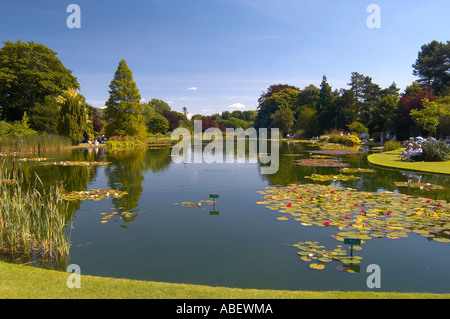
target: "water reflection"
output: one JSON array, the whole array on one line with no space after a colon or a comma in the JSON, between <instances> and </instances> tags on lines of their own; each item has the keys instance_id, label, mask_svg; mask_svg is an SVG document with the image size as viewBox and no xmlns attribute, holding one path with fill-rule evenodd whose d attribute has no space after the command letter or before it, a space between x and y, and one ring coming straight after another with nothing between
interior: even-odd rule
<instances>
[{"instance_id":1,"label":"water reflection","mask_svg":"<svg viewBox=\"0 0 450 319\"><path fill-rule=\"evenodd\" d=\"M227 164L225 156L223 164L175 164L169 147L131 151L111 152L104 148L82 149L44 155L54 161L86 161L109 162L109 165L96 167L70 166L45 166L35 162L21 162L21 168L27 180L33 180L35 171L46 185L63 184L67 191L101 188L114 189L116 183L129 194L121 198L91 202L71 202L71 216L75 223L71 262L79 263L86 274L124 277L149 280L235 286L244 288L317 289L361 289L357 282L330 274L304 274L296 261L292 262L292 254L282 243L304 240L323 240L323 232L294 225L277 223L272 213L255 205L260 198L257 191L272 185L309 184L314 182L304 177L313 174L340 174L339 168L294 166L294 160L308 158L317 147L291 143L280 143L279 171L273 175L260 174L260 162L252 163L247 156L242 164L235 158L232 164ZM409 177L396 170L371 167L366 161L371 149L360 153L337 156L354 168L374 168L377 173L360 173L361 179L347 182L332 182L336 185L369 192L389 191L400 192L393 182L407 182ZM396 259L400 253L410 259L409 251L419 254L419 240L412 238L395 244L407 247L399 253L391 242L387 251L383 240L370 243L376 247L362 252L380 258L380 262L395 263L395 267L407 267L406 263ZM419 174L421 182L444 186L445 190L425 191L418 189L407 190L413 194L450 201L450 180L447 175ZM175 202L207 200L210 193L220 193L220 205L188 208L174 205ZM422 266L428 266L436 256L440 258L442 247L431 249L420 249L420 256L425 255ZM118 212L107 224L101 224L102 213ZM194 156L195 149L189 149L188 156ZM429 280L441 280L427 273ZM383 253L392 253L392 258L384 257ZM414 245L414 249L408 247L410 240ZM377 248L384 252L376 256ZM61 271L68 265L60 264ZM337 283L341 286L335 287L329 283ZM280 276L280 268L285 275Z\"/></svg>"}]
</instances>

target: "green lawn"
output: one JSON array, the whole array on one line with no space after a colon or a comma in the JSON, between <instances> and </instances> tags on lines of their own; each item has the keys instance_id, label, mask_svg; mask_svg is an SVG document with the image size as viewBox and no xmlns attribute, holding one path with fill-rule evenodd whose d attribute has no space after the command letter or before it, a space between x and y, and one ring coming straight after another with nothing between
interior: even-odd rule
<instances>
[{"instance_id":1,"label":"green lawn","mask_svg":"<svg viewBox=\"0 0 450 319\"><path fill-rule=\"evenodd\" d=\"M121 279L97 277L81 275L81 288L67 288L67 280L71 273L46 270L33 267L0 262L0 298L7 299L11 298L30 299L450 299L450 294L425 294L403 293L355 292L341 292L337 291L321 292L297 291L288 291L241 289L214 287L141 281Z\"/></svg>"},{"instance_id":2,"label":"green lawn","mask_svg":"<svg viewBox=\"0 0 450 319\"><path fill-rule=\"evenodd\" d=\"M369 163L373 165L391 168L414 171L423 172L435 173L440 174L450 175L450 161L440 162L415 162L401 161L397 156L403 149L381 153L372 154L368 156Z\"/></svg>"}]
</instances>

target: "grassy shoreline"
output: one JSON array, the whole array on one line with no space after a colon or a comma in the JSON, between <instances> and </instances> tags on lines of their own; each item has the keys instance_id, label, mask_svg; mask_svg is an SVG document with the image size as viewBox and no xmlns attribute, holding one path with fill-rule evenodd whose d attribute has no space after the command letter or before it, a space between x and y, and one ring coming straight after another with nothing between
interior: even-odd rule
<instances>
[{"instance_id":1,"label":"grassy shoreline","mask_svg":"<svg viewBox=\"0 0 450 319\"><path fill-rule=\"evenodd\" d=\"M401 149L397 150L380 153L372 154L368 156L368 162L372 165L381 167L413 171L446 175L450 175L450 161L440 162L412 162L402 161L396 156L403 150Z\"/></svg>"},{"instance_id":2,"label":"grassy shoreline","mask_svg":"<svg viewBox=\"0 0 450 319\"><path fill-rule=\"evenodd\" d=\"M0 273L2 277L0 284L0 295L2 299L137 299L450 299L450 294L414 293L379 292L363 292L359 291L351 292L329 291L293 291L271 290L243 289L184 284L180 284L144 281L81 275L81 288L67 288L67 281L71 273L48 270L27 266L7 263L0 261Z\"/></svg>"}]
</instances>

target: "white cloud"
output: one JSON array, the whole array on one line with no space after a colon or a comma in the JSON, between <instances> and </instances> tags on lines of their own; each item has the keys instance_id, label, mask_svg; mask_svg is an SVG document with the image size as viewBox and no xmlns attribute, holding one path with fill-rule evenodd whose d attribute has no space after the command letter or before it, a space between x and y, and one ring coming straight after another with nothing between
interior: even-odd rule
<instances>
[{"instance_id":1,"label":"white cloud","mask_svg":"<svg viewBox=\"0 0 450 319\"><path fill-rule=\"evenodd\" d=\"M188 90L192 91L196 91L199 89L196 87L191 87L189 88L188 89Z\"/></svg>"},{"instance_id":2,"label":"white cloud","mask_svg":"<svg viewBox=\"0 0 450 319\"><path fill-rule=\"evenodd\" d=\"M211 112L214 110L210 108L208 109L202 109L202 112L207 112L205 113Z\"/></svg>"},{"instance_id":3,"label":"white cloud","mask_svg":"<svg viewBox=\"0 0 450 319\"><path fill-rule=\"evenodd\" d=\"M228 106L229 108L240 109L245 108L246 106L240 103L236 103Z\"/></svg>"}]
</instances>

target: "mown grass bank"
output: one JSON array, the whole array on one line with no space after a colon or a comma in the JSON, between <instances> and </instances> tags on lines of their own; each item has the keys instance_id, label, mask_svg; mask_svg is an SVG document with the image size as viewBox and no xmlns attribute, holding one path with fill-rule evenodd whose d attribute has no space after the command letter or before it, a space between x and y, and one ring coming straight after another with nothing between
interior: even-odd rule
<instances>
[{"instance_id":1,"label":"mown grass bank","mask_svg":"<svg viewBox=\"0 0 450 319\"><path fill-rule=\"evenodd\" d=\"M242 289L154 282L87 276L81 274L80 282L81 288L68 288L67 281L71 273L60 272L51 270L46 270L34 267L0 262L0 296L4 299L129 299L450 299L450 294L407 293L349 292L329 291L325 292Z\"/></svg>"},{"instance_id":2,"label":"mown grass bank","mask_svg":"<svg viewBox=\"0 0 450 319\"><path fill-rule=\"evenodd\" d=\"M390 168L412 171L432 173L439 174L450 175L450 161L438 162L414 162L402 161L396 156L404 149L400 149L381 153L372 154L368 156L368 160L370 164L383 167Z\"/></svg>"}]
</instances>

